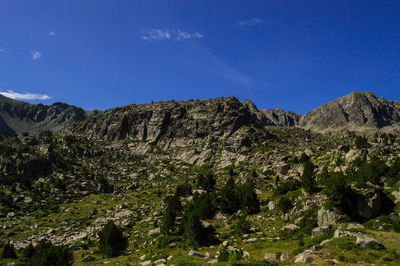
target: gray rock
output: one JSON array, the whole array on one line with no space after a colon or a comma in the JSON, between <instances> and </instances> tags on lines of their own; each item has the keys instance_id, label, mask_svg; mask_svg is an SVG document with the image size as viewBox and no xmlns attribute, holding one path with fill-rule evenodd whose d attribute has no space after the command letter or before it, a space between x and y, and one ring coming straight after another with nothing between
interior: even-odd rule
<instances>
[{"instance_id":1,"label":"gray rock","mask_svg":"<svg viewBox=\"0 0 400 266\"><path fill-rule=\"evenodd\" d=\"M156 236L160 235L161 232L159 227L151 230L150 230L147 236Z\"/></svg>"},{"instance_id":2,"label":"gray rock","mask_svg":"<svg viewBox=\"0 0 400 266\"><path fill-rule=\"evenodd\" d=\"M311 263L313 260L313 251L311 250L306 250L296 256L295 259L295 263Z\"/></svg>"},{"instance_id":3,"label":"gray rock","mask_svg":"<svg viewBox=\"0 0 400 266\"><path fill-rule=\"evenodd\" d=\"M369 246L370 245L383 245L378 241L376 239L364 234L360 233L358 234L357 235L356 244L357 244L365 248Z\"/></svg>"},{"instance_id":4,"label":"gray rock","mask_svg":"<svg viewBox=\"0 0 400 266\"><path fill-rule=\"evenodd\" d=\"M190 250L188 254L188 256L192 256L201 257L201 258L206 257L204 255L194 250Z\"/></svg>"},{"instance_id":5,"label":"gray rock","mask_svg":"<svg viewBox=\"0 0 400 266\"><path fill-rule=\"evenodd\" d=\"M325 209L323 206L322 208L318 210L318 220L317 222L319 227L324 226L328 226L337 224L340 220L344 218L344 216L338 209L334 208L331 210Z\"/></svg>"},{"instance_id":6,"label":"gray rock","mask_svg":"<svg viewBox=\"0 0 400 266\"><path fill-rule=\"evenodd\" d=\"M328 233L330 229L330 226L319 226L321 227L317 227L312 230L312 237L315 237L324 235Z\"/></svg>"},{"instance_id":7,"label":"gray rock","mask_svg":"<svg viewBox=\"0 0 400 266\"><path fill-rule=\"evenodd\" d=\"M276 260L277 258L277 254L273 253L265 253L264 258L264 260L271 262Z\"/></svg>"},{"instance_id":8,"label":"gray rock","mask_svg":"<svg viewBox=\"0 0 400 266\"><path fill-rule=\"evenodd\" d=\"M31 197L25 197L24 199L24 203L27 204L32 203L32 201L33 201Z\"/></svg>"},{"instance_id":9,"label":"gray rock","mask_svg":"<svg viewBox=\"0 0 400 266\"><path fill-rule=\"evenodd\" d=\"M286 261L290 259L290 254L286 251L285 251L281 253L280 260L281 262Z\"/></svg>"},{"instance_id":10,"label":"gray rock","mask_svg":"<svg viewBox=\"0 0 400 266\"><path fill-rule=\"evenodd\" d=\"M281 230L286 230L295 231L299 229L299 226L298 226L294 224L289 224L281 228Z\"/></svg>"}]
</instances>

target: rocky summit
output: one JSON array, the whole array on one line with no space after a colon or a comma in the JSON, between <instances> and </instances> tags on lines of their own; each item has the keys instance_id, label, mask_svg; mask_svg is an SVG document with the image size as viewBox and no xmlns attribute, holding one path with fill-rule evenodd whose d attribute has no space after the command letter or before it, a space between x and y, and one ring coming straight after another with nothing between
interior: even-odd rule
<instances>
[{"instance_id":1,"label":"rocky summit","mask_svg":"<svg viewBox=\"0 0 400 266\"><path fill-rule=\"evenodd\" d=\"M205 100L171 101L122 106L103 111L88 111L62 103L47 105L25 103L0 96L0 154L0 264L55 265L97 265L101 264L152 265L290 265L294 264L337 265L397 265L400 258L400 114L399 102L387 100L370 93L354 92L301 115L279 109L259 109L249 100L242 102L234 97Z\"/></svg>"}]
</instances>

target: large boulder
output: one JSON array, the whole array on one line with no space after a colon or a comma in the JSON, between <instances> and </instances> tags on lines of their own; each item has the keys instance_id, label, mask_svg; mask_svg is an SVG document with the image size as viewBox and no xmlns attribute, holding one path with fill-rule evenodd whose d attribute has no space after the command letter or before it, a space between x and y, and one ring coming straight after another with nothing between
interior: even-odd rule
<instances>
[{"instance_id":1,"label":"large boulder","mask_svg":"<svg viewBox=\"0 0 400 266\"><path fill-rule=\"evenodd\" d=\"M337 224L340 220L342 220L345 216L341 211L336 208L330 209L325 209L323 206L322 208L318 210L318 214L317 215L318 217L317 222L319 227L325 226L329 226Z\"/></svg>"},{"instance_id":2,"label":"large boulder","mask_svg":"<svg viewBox=\"0 0 400 266\"><path fill-rule=\"evenodd\" d=\"M355 199L353 203L354 203L354 208L350 208L356 212L351 214L360 218L363 220L369 220L379 215L381 211L382 207L382 200L380 188L370 183L366 183L366 185L361 188L353 187L353 189L356 193Z\"/></svg>"}]
</instances>

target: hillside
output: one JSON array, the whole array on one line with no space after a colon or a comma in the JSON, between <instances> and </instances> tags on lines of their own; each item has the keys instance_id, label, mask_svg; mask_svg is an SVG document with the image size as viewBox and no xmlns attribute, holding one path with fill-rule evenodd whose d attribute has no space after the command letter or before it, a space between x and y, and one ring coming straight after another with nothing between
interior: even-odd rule
<instances>
[{"instance_id":1,"label":"hillside","mask_svg":"<svg viewBox=\"0 0 400 266\"><path fill-rule=\"evenodd\" d=\"M0 135L0 249L7 250L9 242L15 249L18 259L2 258L0 264L30 262L46 256L40 250L41 246L56 250L65 248L71 252L75 265L123 264L132 265L233 265L289 265L297 263L340 265L396 265L400 257L400 133L396 130L386 133L378 129L397 126L397 102L391 102L368 93L352 93L302 116L280 110L259 110L249 99L243 103L233 97L181 102L173 101L117 107L90 115L81 109L63 104L34 105L2 98L2 108L15 119L25 118L36 122L33 134ZM101 250L102 232L109 222L115 224L128 244L111 257ZM46 121L48 125L59 123L57 130L39 132L39 124ZM35 246L32 258L26 257L31 243ZM347 130L357 125L365 131ZM35 121L35 114L46 113ZM332 130L328 133L317 132L327 128ZM336 113L336 106L341 106L341 113ZM12 123L5 123L15 132Z\"/></svg>"},{"instance_id":2,"label":"hillside","mask_svg":"<svg viewBox=\"0 0 400 266\"><path fill-rule=\"evenodd\" d=\"M83 120L90 116L93 112L87 112L80 108L63 103L55 103L50 106L39 104L32 104L8 98L4 96L0 95L0 133L17 134L21 134L27 132L31 134L38 134L43 131L50 130L54 132L60 132L70 127L75 123Z\"/></svg>"}]
</instances>

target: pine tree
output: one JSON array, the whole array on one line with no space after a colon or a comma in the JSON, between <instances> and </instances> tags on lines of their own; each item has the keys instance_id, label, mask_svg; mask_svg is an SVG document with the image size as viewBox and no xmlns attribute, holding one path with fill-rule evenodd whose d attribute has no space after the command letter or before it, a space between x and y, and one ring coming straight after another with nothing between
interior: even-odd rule
<instances>
[{"instance_id":1,"label":"pine tree","mask_svg":"<svg viewBox=\"0 0 400 266\"><path fill-rule=\"evenodd\" d=\"M302 177L301 175L301 180L303 188L308 192L312 192L314 191L316 186L314 177L313 173L314 169L314 165L312 163L310 159L307 160L307 161L303 163L304 167L304 171Z\"/></svg>"},{"instance_id":2,"label":"pine tree","mask_svg":"<svg viewBox=\"0 0 400 266\"><path fill-rule=\"evenodd\" d=\"M113 257L117 256L127 248L128 242L128 238L124 237L122 231L111 221L109 221L98 234L99 238L99 249L101 253L108 257Z\"/></svg>"},{"instance_id":3,"label":"pine tree","mask_svg":"<svg viewBox=\"0 0 400 266\"><path fill-rule=\"evenodd\" d=\"M241 206L239 194L236 188L235 182L233 178L231 177L230 177L225 185L221 190L220 195L220 208L222 212L228 214L232 214L238 210L239 210Z\"/></svg>"},{"instance_id":4,"label":"pine tree","mask_svg":"<svg viewBox=\"0 0 400 266\"><path fill-rule=\"evenodd\" d=\"M248 181L243 185L242 192L242 196L241 203L242 209L245 213L250 214L254 214L259 212L260 210L260 205L259 200L254 188L254 184L252 181Z\"/></svg>"}]
</instances>

